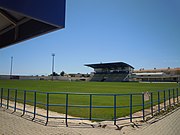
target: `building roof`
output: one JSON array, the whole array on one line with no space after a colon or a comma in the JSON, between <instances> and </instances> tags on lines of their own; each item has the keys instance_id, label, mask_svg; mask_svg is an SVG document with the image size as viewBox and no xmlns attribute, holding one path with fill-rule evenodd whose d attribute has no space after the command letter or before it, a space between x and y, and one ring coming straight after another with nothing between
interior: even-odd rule
<instances>
[{"instance_id":1,"label":"building roof","mask_svg":"<svg viewBox=\"0 0 180 135\"><path fill-rule=\"evenodd\" d=\"M126 63L122 62L116 62L112 63L106 63L92 64L86 64L84 65L92 68L112 68L125 67L130 67L134 69L135 68L130 65Z\"/></svg>"},{"instance_id":2,"label":"building roof","mask_svg":"<svg viewBox=\"0 0 180 135\"><path fill-rule=\"evenodd\" d=\"M57 0L53 1L47 0L24 0L26 1L18 0L0 0L0 48L2 48L22 41L28 39L50 32L55 30L60 29L65 27L65 1L67 0Z\"/></svg>"},{"instance_id":3,"label":"building roof","mask_svg":"<svg viewBox=\"0 0 180 135\"><path fill-rule=\"evenodd\" d=\"M143 72L145 73L134 73L135 75L140 76L150 76L148 75L153 76L161 76L165 74L162 72L150 73L149 72L147 73Z\"/></svg>"},{"instance_id":4,"label":"building roof","mask_svg":"<svg viewBox=\"0 0 180 135\"><path fill-rule=\"evenodd\" d=\"M175 71L179 72L180 70L180 68L163 68L159 69L144 69L136 70L133 72L138 73L148 73L148 72L152 73L161 72L171 72Z\"/></svg>"}]
</instances>

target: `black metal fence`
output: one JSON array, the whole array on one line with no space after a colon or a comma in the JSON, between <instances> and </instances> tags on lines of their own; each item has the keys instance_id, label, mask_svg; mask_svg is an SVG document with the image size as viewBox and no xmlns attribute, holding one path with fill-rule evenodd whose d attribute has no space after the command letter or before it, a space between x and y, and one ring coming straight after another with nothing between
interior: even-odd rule
<instances>
[{"instance_id":1,"label":"black metal fence","mask_svg":"<svg viewBox=\"0 0 180 135\"><path fill-rule=\"evenodd\" d=\"M134 118L140 118L144 121L146 116L151 116L153 117L155 113L160 113L162 109L163 110L167 110L168 106L174 106L174 105L179 103L179 88L175 88L166 90L162 90L154 92L142 93L119 94L104 94L86 93L54 92L44 92L33 90L27 90L9 89L1 88L0 95L1 100L0 101L0 107L3 107L7 109L11 108L15 112L18 110L22 112L22 116L26 114L24 113L29 113L33 114L33 116L32 120L34 120L37 116L44 117L46 120L45 125L47 125L49 121L49 119L64 119L65 121L66 126L68 126L68 120L72 119L75 120L82 120L99 121L108 120L110 119L97 118L93 117L93 113L92 113L94 109L105 109L109 108L113 113L113 117L111 121L113 120L114 125L116 125L118 121L130 119L129 120L131 123ZM83 109L87 109L88 111L88 116L87 118L75 117L69 117L69 112L68 112L70 108ZM78 95L87 97L88 101L89 99L88 104L82 105L72 104L69 102L72 96L78 96ZM99 97L101 98L109 97L113 98L112 105L97 105L93 102L95 97ZM52 116L49 115L50 107L62 107L65 109L64 113L64 117ZM64 98L64 103L54 103L50 102L50 99L52 95L62 95ZM128 116L119 118L118 116L119 110L120 109L128 109ZM46 115L41 114L37 112L37 106L39 106L45 109L46 111ZM124 105L122 101L120 104L118 99L122 99L120 98L124 97L128 100L128 104ZM135 108L138 108L140 112L141 110L141 115L139 116L133 116L134 112ZM30 111L26 109L26 104L29 104L33 106L33 111ZM42 102L38 101L38 98L42 96L45 96L45 100L41 101ZM23 107L21 108L17 106L17 102L22 103ZM31 99L27 99L27 94L31 94ZM135 102L135 100L133 100L136 95L136 99L138 98L139 102ZM9 103L11 101L13 101L13 105ZM148 112L145 110L149 110ZM154 106L156 105L157 107Z\"/></svg>"}]
</instances>

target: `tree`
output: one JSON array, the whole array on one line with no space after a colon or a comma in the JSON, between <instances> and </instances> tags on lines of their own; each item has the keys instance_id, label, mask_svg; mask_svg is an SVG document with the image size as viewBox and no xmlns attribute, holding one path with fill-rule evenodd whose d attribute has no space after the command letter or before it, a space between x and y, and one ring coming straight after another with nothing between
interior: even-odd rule
<instances>
[{"instance_id":1,"label":"tree","mask_svg":"<svg viewBox=\"0 0 180 135\"><path fill-rule=\"evenodd\" d=\"M65 72L63 70L60 74L60 76L64 76Z\"/></svg>"},{"instance_id":2,"label":"tree","mask_svg":"<svg viewBox=\"0 0 180 135\"><path fill-rule=\"evenodd\" d=\"M53 76L58 76L60 75L55 72L53 72ZM52 76L52 74L49 75Z\"/></svg>"}]
</instances>

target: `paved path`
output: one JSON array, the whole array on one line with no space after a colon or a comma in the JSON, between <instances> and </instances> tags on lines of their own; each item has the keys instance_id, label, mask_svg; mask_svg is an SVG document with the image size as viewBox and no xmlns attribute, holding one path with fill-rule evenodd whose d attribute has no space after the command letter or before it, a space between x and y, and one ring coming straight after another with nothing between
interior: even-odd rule
<instances>
[{"instance_id":1,"label":"paved path","mask_svg":"<svg viewBox=\"0 0 180 135\"><path fill-rule=\"evenodd\" d=\"M64 127L66 126L57 127L45 126L38 123L36 123L21 117L14 114L12 114L2 110L2 108L0 108L0 135L111 135L111 134L115 135L119 135L120 133L121 132L113 129L94 128L90 127Z\"/></svg>"},{"instance_id":2,"label":"paved path","mask_svg":"<svg viewBox=\"0 0 180 135\"><path fill-rule=\"evenodd\" d=\"M139 130L137 130L129 135L180 135L180 108L179 108L177 109L173 112L169 114L163 118L162 117L156 122L150 125L146 125L146 126ZM154 122L156 120L155 118Z\"/></svg>"},{"instance_id":3,"label":"paved path","mask_svg":"<svg viewBox=\"0 0 180 135\"><path fill-rule=\"evenodd\" d=\"M126 134L133 135L179 135L180 133L180 108L163 118L162 117L156 122L152 124L145 124L140 128L133 129L127 128L132 131L130 132L124 132L125 130L124 131L125 128L120 131L121 130L115 130L113 127L112 129L108 128L101 128L81 127L68 127L68 128L63 126L59 127L56 127L46 126L33 122L21 117L14 114L11 114L5 111L0 108L0 135L128 135Z\"/></svg>"}]
</instances>

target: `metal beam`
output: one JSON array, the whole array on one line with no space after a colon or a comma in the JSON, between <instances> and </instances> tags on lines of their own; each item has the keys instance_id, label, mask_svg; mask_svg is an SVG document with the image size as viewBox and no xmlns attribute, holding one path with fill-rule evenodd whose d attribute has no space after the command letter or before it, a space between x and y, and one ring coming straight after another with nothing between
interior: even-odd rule
<instances>
[{"instance_id":1,"label":"metal beam","mask_svg":"<svg viewBox=\"0 0 180 135\"><path fill-rule=\"evenodd\" d=\"M1 31L0 30L0 35L1 35L16 27L30 20L29 18L25 18L24 16L24 18L20 20L20 21L15 24L17 25L13 25L9 26Z\"/></svg>"},{"instance_id":2,"label":"metal beam","mask_svg":"<svg viewBox=\"0 0 180 135\"><path fill-rule=\"evenodd\" d=\"M8 21L15 26L16 26L17 22L17 21L14 17L4 10L0 9L0 14Z\"/></svg>"}]
</instances>

